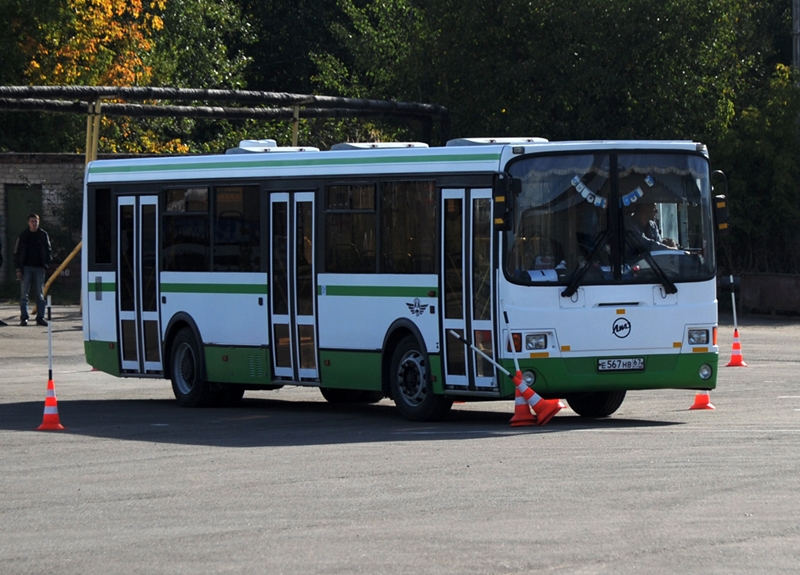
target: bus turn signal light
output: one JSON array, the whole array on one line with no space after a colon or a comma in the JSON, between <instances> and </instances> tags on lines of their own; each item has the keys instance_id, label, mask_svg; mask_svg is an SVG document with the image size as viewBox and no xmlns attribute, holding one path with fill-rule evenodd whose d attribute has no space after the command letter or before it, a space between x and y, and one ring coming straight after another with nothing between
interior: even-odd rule
<instances>
[{"instance_id":1,"label":"bus turn signal light","mask_svg":"<svg viewBox=\"0 0 800 575\"><path fill-rule=\"evenodd\" d=\"M514 344L515 352L520 353L522 350L522 333L512 333L512 337ZM507 351L511 351L509 344L506 344Z\"/></svg>"}]
</instances>

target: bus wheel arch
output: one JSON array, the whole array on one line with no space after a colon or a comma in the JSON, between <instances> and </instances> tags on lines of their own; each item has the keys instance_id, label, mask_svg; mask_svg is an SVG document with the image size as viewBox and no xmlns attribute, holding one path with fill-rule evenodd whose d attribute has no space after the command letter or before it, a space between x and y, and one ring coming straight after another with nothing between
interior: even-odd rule
<instances>
[{"instance_id":1,"label":"bus wheel arch","mask_svg":"<svg viewBox=\"0 0 800 575\"><path fill-rule=\"evenodd\" d=\"M438 421L446 415L453 403L453 399L434 393L431 380L430 361L422 339L416 335L409 329L397 329L384 345L384 358L389 357L387 377L392 398L401 414L407 419L417 421Z\"/></svg>"},{"instance_id":2,"label":"bus wheel arch","mask_svg":"<svg viewBox=\"0 0 800 575\"><path fill-rule=\"evenodd\" d=\"M184 312L179 312L171 317L164 332L163 341L162 357L164 358L164 364L168 366L171 362L172 353L174 348L174 341L177 334L182 330L187 328L191 330L197 342L203 342L199 329L193 318L188 314ZM203 362L203 372L205 375L205 362Z\"/></svg>"},{"instance_id":3,"label":"bus wheel arch","mask_svg":"<svg viewBox=\"0 0 800 575\"><path fill-rule=\"evenodd\" d=\"M406 337L411 336L416 338L419 343L424 341L418 327L412 322L406 319L398 319L390 326L385 335L382 348L381 367L381 375L382 389L386 397L393 398L390 382L391 362L394 350L399 343Z\"/></svg>"},{"instance_id":4,"label":"bus wheel arch","mask_svg":"<svg viewBox=\"0 0 800 575\"><path fill-rule=\"evenodd\" d=\"M180 405L186 407L200 407L214 404L217 395L208 381L201 338L196 325L190 317L180 318L176 316L172 318L166 332L164 355L168 376L171 381L174 394Z\"/></svg>"}]
</instances>

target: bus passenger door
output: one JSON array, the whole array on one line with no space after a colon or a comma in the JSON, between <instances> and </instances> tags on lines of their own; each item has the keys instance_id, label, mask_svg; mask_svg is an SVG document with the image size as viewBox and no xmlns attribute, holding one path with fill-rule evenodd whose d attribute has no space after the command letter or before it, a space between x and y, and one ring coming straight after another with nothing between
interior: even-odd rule
<instances>
[{"instance_id":1,"label":"bus passenger door","mask_svg":"<svg viewBox=\"0 0 800 575\"><path fill-rule=\"evenodd\" d=\"M126 196L118 198L117 209L118 250L117 259L118 299L118 325L120 348L121 370L123 374L139 374L158 373L162 372L158 299L158 196Z\"/></svg>"},{"instance_id":2,"label":"bus passenger door","mask_svg":"<svg viewBox=\"0 0 800 575\"><path fill-rule=\"evenodd\" d=\"M450 334L451 329L493 359L496 343L493 339L493 265L492 202L490 189L452 190L444 189L442 193L442 300L441 304L444 335L444 368L446 389L494 393L499 391L493 366L484 358Z\"/></svg>"},{"instance_id":3,"label":"bus passenger door","mask_svg":"<svg viewBox=\"0 0 800 575\"><path fill-rule=\"evenodd\" d=\"M314 197L314 192L272 193L270 202L271 236L269 294L272 332L271 337L272 359L276 378L297 381L318 379L316 328L315 272Z\"/></svg>"}]
</instances>

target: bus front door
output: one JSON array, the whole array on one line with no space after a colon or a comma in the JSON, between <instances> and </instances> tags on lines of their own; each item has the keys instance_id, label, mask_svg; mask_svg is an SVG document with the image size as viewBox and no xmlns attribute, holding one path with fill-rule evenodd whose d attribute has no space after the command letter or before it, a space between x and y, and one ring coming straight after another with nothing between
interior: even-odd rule
<instances>
[{"instance_id":1,"label":"bus front door","mask_svg":"<svg viewBox=\"0 0 800 575\"><path fill-rule=\"evenodd\" d=\"M318 353L316 331L315 265L314 206L314 192L309 192L272 193L270 205L271 237L269 295L272 333L270 334L272 359L276 379L313 382L318 380Z\"/></svg>"},{"instance_id":2,"label":"bus front door","mask_svg":"<svg viewBox=\"0 0 800 575\"><path fill-rule=\"evenodd\" d=\"M118 252L117 257L118 301L118 323L121 370L123 374L156 374L163 371L160 344L160 328L158 302L158 259L157 255L158 241L158 197L154 195L142 196L122 196L118 198L117 207Z\"/></svg>"},{"instance_id":3,"label":"bus front door","mask_svg":"<svg viewBox=\"0 0 800 575\"><path fill-rule=\"evenodd\" d=\"M471 348L450 334L451 329L490 357L494 357L493 324L493 268L492 201L490 189L444 189L442 193L442 277L443 281L441 305L444 336L444 368L446 389L492 395L500 393L493 366Z\"/></svg>"}]
</instances>

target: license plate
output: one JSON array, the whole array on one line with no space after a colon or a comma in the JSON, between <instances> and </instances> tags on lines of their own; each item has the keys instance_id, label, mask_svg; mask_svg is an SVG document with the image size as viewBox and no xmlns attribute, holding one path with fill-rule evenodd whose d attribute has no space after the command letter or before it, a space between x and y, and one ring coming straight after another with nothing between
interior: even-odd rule
<instances>
[{"instance_id":1,"label":"license plate","mask_svg":"<svg viewBox=\"0 0 800 575\"><path fill-rule=\"evenodd\" d=\"M598 371L639 371L644 370L644 358L617 358L615 359L599 359L597 366Z\"/></svg>"}]
</instances>

